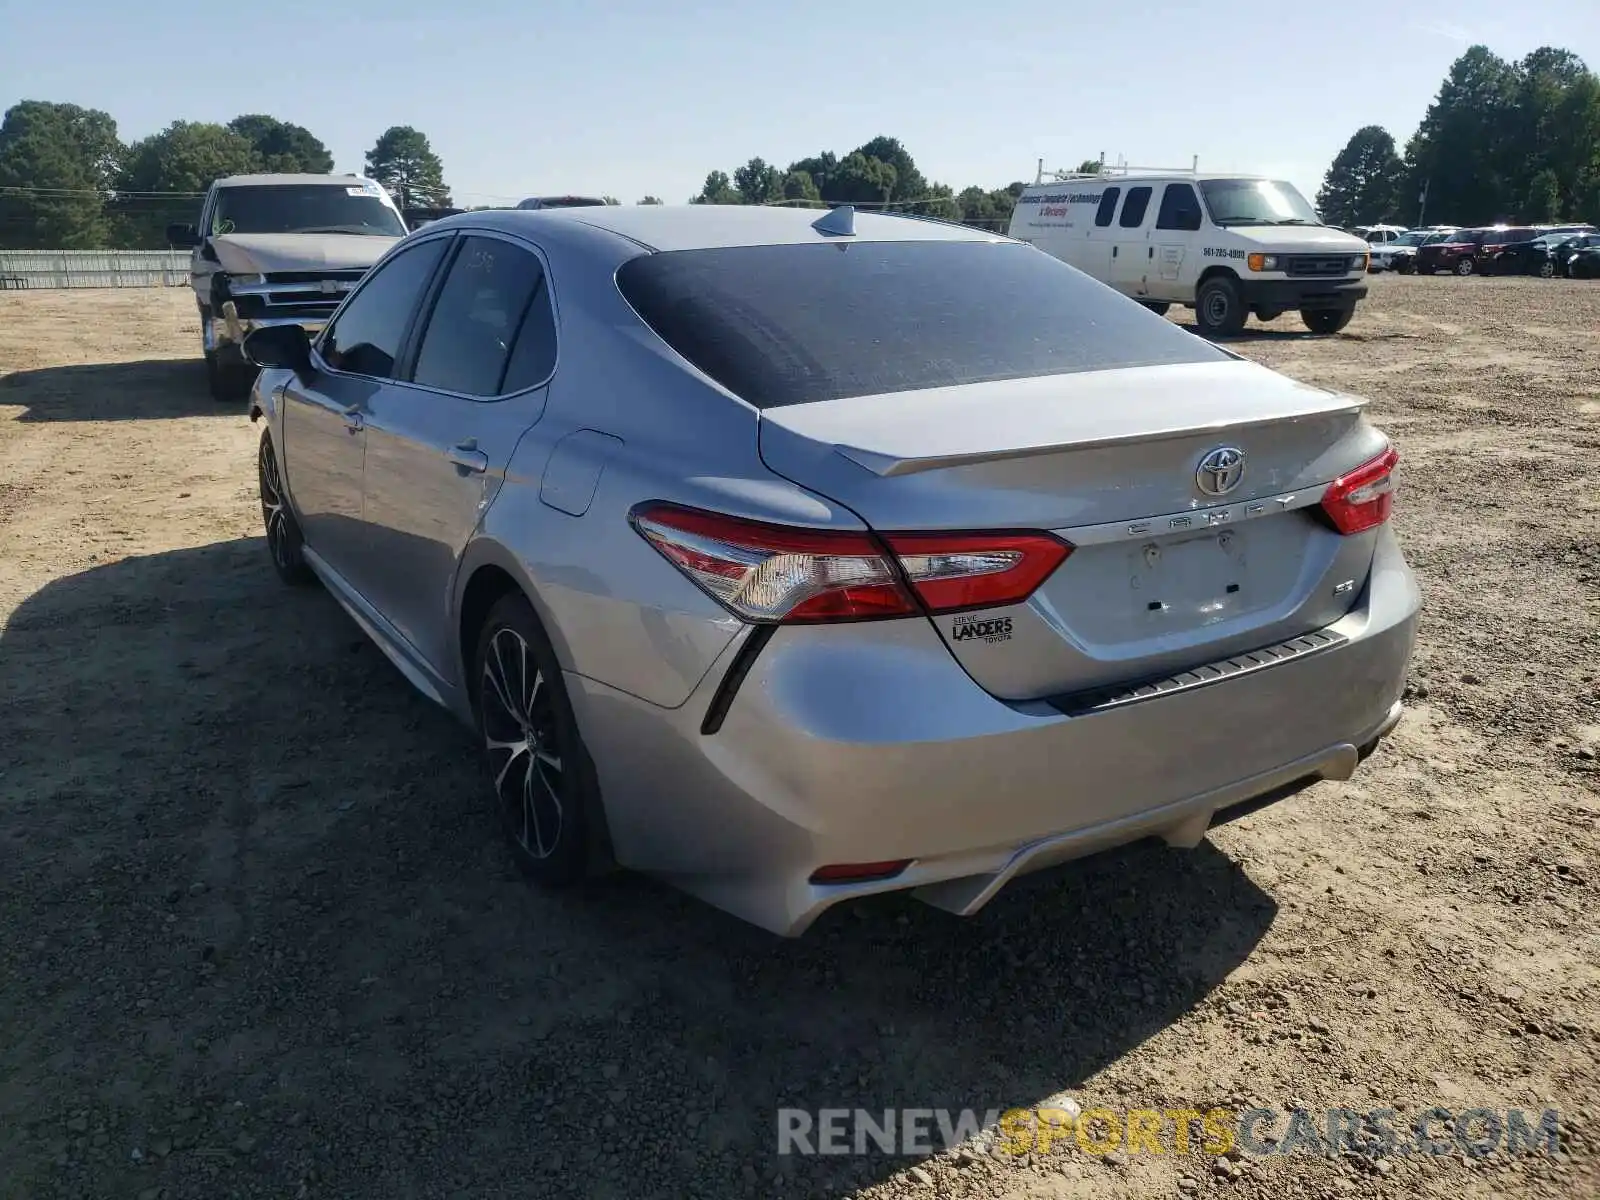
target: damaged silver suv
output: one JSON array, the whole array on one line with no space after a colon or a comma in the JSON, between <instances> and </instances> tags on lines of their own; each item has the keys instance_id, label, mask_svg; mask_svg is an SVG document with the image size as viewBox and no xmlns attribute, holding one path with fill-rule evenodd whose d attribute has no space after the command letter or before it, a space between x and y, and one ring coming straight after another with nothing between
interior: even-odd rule
<instances>
[{"instance_id":1,"label":"damaged silver suv","mask_svg":"<svg viewBox=\"0 0 1600 1200\"><path fill-rule=\"evenodd\" d=\"M347 293L408 229L391 197L378 182L355 175L267 174L221 178L212 184L204 201L198 226L172 225L166 235L174 246L192 247L190 279L199 312L202 341L211 395L219 401L243 400L257 371L239 350L247 333L257 328L295 323L314 337Z\"/></svg>"}]
</instances>

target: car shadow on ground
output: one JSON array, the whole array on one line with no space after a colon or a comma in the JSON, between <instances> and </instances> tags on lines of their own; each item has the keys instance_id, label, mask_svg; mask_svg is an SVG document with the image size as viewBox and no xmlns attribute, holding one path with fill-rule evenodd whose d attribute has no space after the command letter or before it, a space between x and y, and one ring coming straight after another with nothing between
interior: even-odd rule
<instances>
[{"instance_id":1,"label":"car shadow on ground","mask_svg":"<svg viewBox=\"0 0 1600 1200\"><path fill-rule=\"evenodd\" d=\"M244 401L222 404L210 398L203 359L140 360L22 370L0 376L0 407L21 406L25 410L19 419L24 422L74 422L165 419L199 416L224 416L236 419L244 410Z\"/></svg>"},{"instance_id":2,"label":"car shadow on ground","mask_svg":"<svg viewBox=\"0 0 1600 1200\"><path fill-rule=\"evenodd\" d=\"M555 896L532 889L516 873L494 827L468 734L412 690L320 588L282 588L259 537L123 561L57 580L21 603L0 636L0 830L7 870L0 952L13 983L0 992L5 1176L34 1194L215 1194L236 1189L340 1195L807 1196L840 1194L909 1169L916 1160L885 1155L796 1157L776 1153L779 1108L1008 1109L1071 1090L1193 1009L1253 950L1275 916L1274 903L1219 851L1137 846L1019 882L969 921L891 895L830 912L801 940L776 939L650 881L622 874ZM108 1132L113 1154L102 1150L83 1130Z\"/></svg>"}]
</instances>

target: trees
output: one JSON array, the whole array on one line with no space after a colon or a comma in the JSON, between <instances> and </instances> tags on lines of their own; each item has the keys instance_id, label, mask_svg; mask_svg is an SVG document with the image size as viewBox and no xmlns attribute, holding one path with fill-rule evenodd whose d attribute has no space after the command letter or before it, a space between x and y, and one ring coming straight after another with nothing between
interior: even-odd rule
<instances>
[{"instance_id":1,"label":"trees","mask_svg":"<svg viewBox=\"0 0 1600 1200\"><path fill-rule=\"evenodd\" d=\"M696 204L738 204L743 203L742 195L734 186L725 172L715 170L709 172L700 193L689 202Z\"/></svg>"},{"instance_id":2,"label":"trees","mask_svg":"<svg viewBox=\"0 0 1600 1200\"><path fill-rule=\"evenodd\" d=\"M366 173L396 197L401 207L451 207L450 193L444 182L442 164L423 133L410 126L393 126L385 131L366 155Z\"/></svg>"},{"instance_id":3,"label":"trees","mask_svg":"<svg viewBox=\"0 0 1600 1200\"><path fill-rule=\"evenodd\" d=\"M784 175L778 168L767 163L761 157L753 157L743 166L736 169L733 175L733 185L739 195L739 203L757 205L782 199Z\"/></svg>"},{"instance_id":4,"label":"trees","mask_svg":"<svg viewBox=\"0 0 1600 1200\"><path fill-rule=\"evenodd\" d=\"M114 120L107 113L74 105L25 100L9 108L0 122L0 245L9 248L90 248L104 245L109 232L104 208L120 167L123 150Z\"/></svg>"},{"instance_id":5,"label":"trees","mask_svg":"<svg viewBox=\"0 0 1600 1200\"><path fill-rule=\"evenodd\" d=\"M250 142L260 159L264 171L287 173L332 173L335 161L324 144L304 127L283 121L266 114L240 115L228 123L227 128Z\"/></svg>"},{"instance_id":6,"label":"trees","mask_svg":"<svg viewBox=\"0 0 1600 1200\"><path fill-rule=\"evenodd\" d=\"M652 195L647 195L637 202L640 205L662 205L663 201Z\"/></svg>"},{"instance_id":7,"label":"trees","mask_svg":"<svg viewBox=\"0 0 1600 1200\"><path fill-rule=\"evenodd\" d=\"M1393 137L1380 126L1368 125L1357 131L1335 158L1317 195L1316 203L1323 220L1337 227L1388 222L1398 214L1405 180L1405 167L1397 152Z\"/></svg>"},{"instance_id":8,"label":"trees","mask_svg":"<svg viewBox=\"0 0 1600 1200\"><path fill-rule=\"evenodd\" d=\"M114 242L132 248L158 248L166 246L164 228L170 222L193 222L200 206L199 198L216 178L259 171L263 165L253 145L244 137L217 123L176 121L163 130L130 146L111 210Z\"/></svg>"}]
</instances>

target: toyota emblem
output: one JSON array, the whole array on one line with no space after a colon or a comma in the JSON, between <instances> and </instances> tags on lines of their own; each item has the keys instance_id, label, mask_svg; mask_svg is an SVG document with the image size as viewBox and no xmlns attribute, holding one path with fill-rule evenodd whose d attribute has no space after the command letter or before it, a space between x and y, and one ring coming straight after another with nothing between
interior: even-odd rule
<instances>
[{"instance_id":1,"label":"toyota emblem","mask_svg":"<svg viewBox=\"0 0 1600 1200\"><path fill-rule=\"evenodd\" d=\"M1196 471L1196 483L1202 493L1212 496L1224 496L1239 486L1244 474L1244 453L1234 446L1221 446L1207 453L1201 460Z\"/></svg>"}]
</instances>

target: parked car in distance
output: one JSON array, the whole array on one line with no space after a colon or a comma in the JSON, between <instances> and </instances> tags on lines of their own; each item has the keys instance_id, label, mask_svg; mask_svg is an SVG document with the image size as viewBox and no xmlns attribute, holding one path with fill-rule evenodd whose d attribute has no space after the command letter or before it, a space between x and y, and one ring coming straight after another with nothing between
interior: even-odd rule
<instances>
[{"instance_id":1,"label":"parked car in distance","mask_svg":"<svg viewBox=\"0 0 1600 1200\"><path fill-rule=\"evenodd\" d=\"M1586 235L1585 244L1570 253L1563 266L1563 272L1568 278L1591 279L1600 278L1600 242L1595 235Z\"/></svg>"},{"instance_id":2,"label":"parked car in distance","mask_svg":"<svg viewBox=\"0 0 1600 1200\"><path fill-rule=\"evenodd\" d=\"M1268 322L1293 309L1315 334L1334 334L1346 327L1367 290L1366 274L1370 248L1362 239L1324 224L1291 182L1257 177L1107 167L1096 173L1059 172L1022 190L1008 225L1010 236L1030 243L1162 314L1175 302L1195 310L1197 327L1209 336L1234 336L1241 332L1249 315Z\"/></svg>"},{"instance_id":3,"label":"parked car in distance","mask_svg":"<svg viewBox=\"0 0 1600 1200\"><path fill-rule=\"evenodd\" d=\"M606 206L607 202L603 198L568 195L563 196L533 197L520 201L516 207L521 210L530 210Z\"/></svg>"},{"instance_id":4,"label":"parked car in distance","mask_svg":"<svg viewBox=\"0 0 1600 1200\"><path fill-rule=\"evenodd\" d=\"M1444 270L1461 275L1472 275L1477 269L1477 254L1484 239L1495 233L1491 227L1459 229L1436 241L1426 242L1418 247L1414 259L1414 268L1417 274L1432 275Z\"/></svg>"},{"instance_id":5,"label":"parked car in distance","mask_svg":"<svg viewBox=\"0 0 1600 1200\"><path fill-rule=\"evenodd\" d=\"M1412 251L1431 235L1420 231L1406 231L1380 244L1373 244L1369 266L1369 272L1380 273L1394 268L1396 257L1403 251Z\"/></svg>"},{"instance_id":6,"label":"parked car in distance","mask_svg":"<svg viewBox=\"0 0 1600 1200\"><path fill-rule=\"evenodd\" d=\"M654 874L769 930L797 935L835 903L897 888L957 914L972 914L1015 877L1146 835L1195 846L1211 825L1319 779L1346 779L1397 722L1421 601L1390 524L1396 452L1354 397L1289 379L1219 348L1036 249L983 231L910 217L736 206L611 206L461 214L417 230L381 261L313 343L298 327L253 333L260 498L273 567L289 583L320 579L416 688L477 731L492 795L518 861L539 882L562 886L612 864Z\"/></svg>"},{"instance_id":7,"label":"parked car in distance","mask_svg":"<svg viewBox=\"0 0 1600 1200\"><path fill-rule=\"evenodd\" d=\"M1349 231L1375 247L1388 244L1408 232L1406 226L1380 224L1355 226Z\"/></svg>"},{"instance_id":8,"label":"parked car in distance","mask_svg":"<svg viewBox=\"0 0 1600 1200\"><path fill-rule=\"evenodd\" d=\"M1480 273L1495 274L1495 259L1507 245L1523 244L1548 232L1548 228L1531 226L1495 226L1488 230L1478 247L1475 257L1475 269Z\"/></svg>"},{"instance_id":9,"label":"parked car in distance","mask_svg":"<svg viewBox=\"0 0 1600 1200\"><path fill-rule=\"evenodd\" d=\"M1530 274L1548 278L1565 276L1565 265L1573 253L1589 244L1600 244L1600 237L1572 232L1550 232L1524 241L1510 242L1500 247L1493 260L1492 269L1494 274Z\"/></svg>"}]
</instances>

